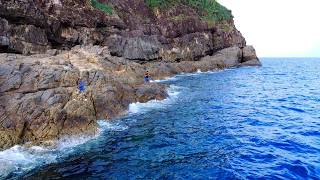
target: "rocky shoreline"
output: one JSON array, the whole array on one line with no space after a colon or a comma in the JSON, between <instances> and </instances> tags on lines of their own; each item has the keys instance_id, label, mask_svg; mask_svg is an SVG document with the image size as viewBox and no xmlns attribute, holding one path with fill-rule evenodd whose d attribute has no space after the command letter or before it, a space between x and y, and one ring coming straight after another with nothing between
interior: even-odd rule
<instances>
[{"instance_id":1,"label":"rocky shoreline","mask_svg":"<svg viewBox=\"0 0 320 180\"><path fill-rule=\"evenodd\" d=\"M252 46L247 46L241 34L235 27L232 20L224 21L212 26L202 20L198 12L191 7L182 4L178 7L174 6L166 11L158 10L151 10L144 1L101 1L112 5L114 11L111 16L89 6L87 1L33 1L1 1L0 8L0 75L0 149L5 149L17 144L29 142L37 144L65 136L83 133L94 133L97 129L97 120L104 119L110 119L124 115L127 111L130 103L139 102L146 102L153 99L161 100L167 97L166 86L160 84L143 82L143 74L148 69L153 79L161 79L185 72L207 71L232 67L261 65ZM87 88L84 93L79 93L77 87L80 80L86 82ZM172 17L181 17L185 17L173 19Z\"/></svg>"}]
</instances>

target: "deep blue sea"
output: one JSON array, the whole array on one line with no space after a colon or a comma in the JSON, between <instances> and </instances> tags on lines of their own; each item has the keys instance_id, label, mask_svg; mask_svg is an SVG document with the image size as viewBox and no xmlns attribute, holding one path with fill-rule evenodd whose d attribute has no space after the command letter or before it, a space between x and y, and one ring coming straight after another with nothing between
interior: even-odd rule
<instances>
[{"instance_id":1,"label":"deep blue sea","mask_svg":"<svg viewBox=\"0 0 320 180\"><path fill-rule=\"evenodd\" d=\"M55 179L63 178L68 179L320 179L320 59L302 58L263 58L263 67L249 67L213 72L178 75L167 80L158 82L170 85L169 93L170 97L163 101L153 101L143 104L138 103L130 105L129 114L125 117L108 122L100 121L101 134L89 140L85 137L78 137L63 140L56 149L48 149L40 147L27 148L18 146L0 153L0 178Z\"/></svg>"}]
</instances>

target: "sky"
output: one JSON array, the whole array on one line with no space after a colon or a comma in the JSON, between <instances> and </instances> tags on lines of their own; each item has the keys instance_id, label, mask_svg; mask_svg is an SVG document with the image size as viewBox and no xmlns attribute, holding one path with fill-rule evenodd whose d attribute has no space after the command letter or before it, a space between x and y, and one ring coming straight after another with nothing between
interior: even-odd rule
<instances>
[{"instance_id":1,"label":"sky","mask_svg":"<svg viewBox=\"0 0 320 180\"><path fill-rule=\"evenodd\" d=\"M257 52L258 56L263 57L320 57L320 0L239 0L217 0L222 4L232 11L237 29L240 30L243 35L246 39L248 45L253 45Z\"/></svg>"}]
</instances>

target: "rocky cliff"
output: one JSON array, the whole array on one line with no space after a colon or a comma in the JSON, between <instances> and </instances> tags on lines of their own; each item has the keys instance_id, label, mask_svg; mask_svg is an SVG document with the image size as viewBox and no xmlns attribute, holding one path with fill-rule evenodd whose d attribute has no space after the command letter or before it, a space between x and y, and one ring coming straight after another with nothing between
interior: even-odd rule
<instances>
[{"instance_id":1,"label":"rocky cliff","mask_svg":"<svg viewBox=\"0 0 320 180\"><path fill-rule=\"evenodd\" d=\"M99 1L79 0L0 0L0 136L0 149L27 142L40 143L67 135L82 133L94 133L97 127L96 119L109 119L120 116L125 113L130 103L135 102L145 102L152 99L164 99L167 95L165 86L153 83L143 83L143 75L146 70L150 71L151 75L154 79L159 79L183 72L205 71L245 65L261 65L252 46L246 46L245 40L235 27L232 19L208 20L202 10L183 1L178 1L166 6L151 6L150 1L138 0L103 0ZM86 82L87 89L84 94L77 91L77 85L80 79Z\"/></svg>"}]
</instances>

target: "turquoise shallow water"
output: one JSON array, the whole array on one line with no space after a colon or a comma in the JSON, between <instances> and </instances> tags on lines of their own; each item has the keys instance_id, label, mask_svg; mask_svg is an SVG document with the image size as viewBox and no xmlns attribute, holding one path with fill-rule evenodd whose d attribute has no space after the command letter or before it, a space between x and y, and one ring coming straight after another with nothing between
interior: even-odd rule
<instances>
[{"instance_id":1,"label":"turquoise shallow water","mask_svg":"<svg viewBox=\"0 0 320 180\"><path fill-rule=\"evenodd\" d=\"M202 73L179 75L166 81L159 82L171 85L169 99L159 102L154 101L144 104L131 104L130 112L126 117L109 122L100 122L102 131L99 136L83 144L52 150L37 150L33 151L21 149L12 150L0 153L0 162L2 157L10 152L12 157L22 154L29 162L20 157L18 163L11 159L11 168L7 168L6 173L3 177L14 179L20 177L32 179L57 179L61 178L74 179L260 179L320 179L320 59L306 59L302 58L288 59L264 58L262 67L241 68L212 73Z\"/></svg>"}]
</instances>

